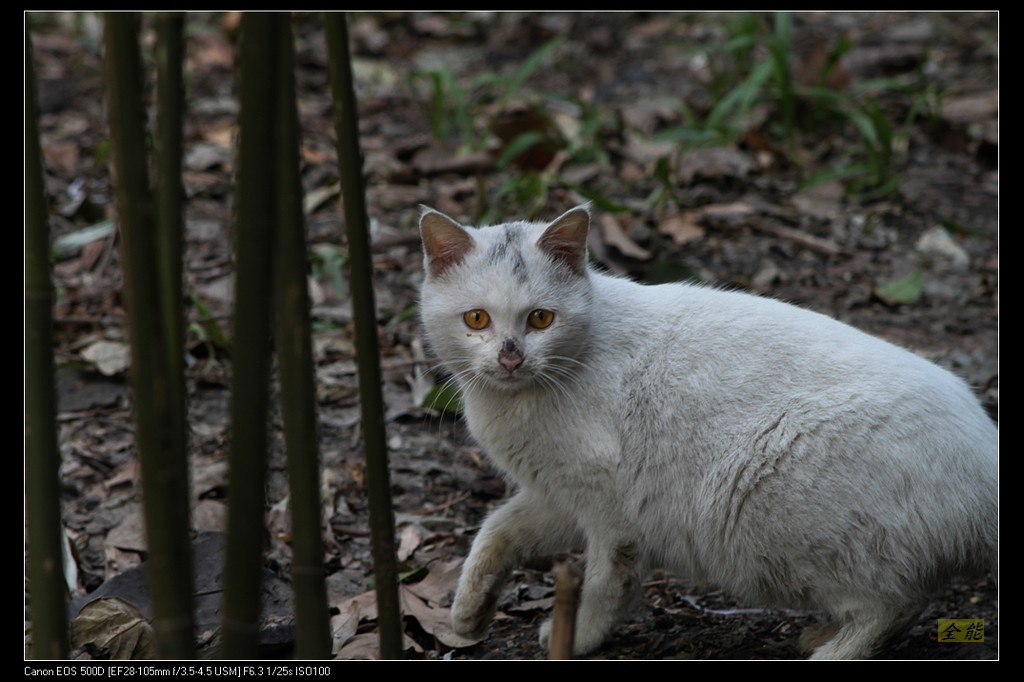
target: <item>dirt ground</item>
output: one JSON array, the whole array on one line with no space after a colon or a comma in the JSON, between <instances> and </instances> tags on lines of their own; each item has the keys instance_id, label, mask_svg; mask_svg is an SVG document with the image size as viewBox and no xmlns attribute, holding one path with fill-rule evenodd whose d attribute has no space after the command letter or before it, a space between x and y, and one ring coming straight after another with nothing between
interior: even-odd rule
<instances>
[{"instance_id":1,"label":"dirt ground","mask_svg":"<svg viewBox=\"0 0 1024 682\"><path fill-rule=\"evenodd\" d=\"M972 384L992 417L998 420L998 15L993 13L809 13L793 17L792 54L794 82L810 87L837 43L849 41L826 84L845 94L875 79L889 79L879 100L896 131L890 162L895 192L860 201L836 181L801 187L808 173L864 160L865 146L856 126L823 119L782 142L772 127L782 100L759 102L717 147L686 147L657 133L685 126L688 111L707 117L720 97L751 73L720 58L742 15L629 13L357 13L350 24L372 231L393 496L403 570L420 601L407 606L408 659L541 659L536 629L551 610L553 577L545 567L523 568L509 585L488 638L459 643L443 632L453 575L484 515L504 498L507 490L454 414L421 407L434 382L414 313L422 260L414 226L422 203L465 221L552 216L594 196L598 226L591 245L595 260L614 271L651 281L689 277L778 297L832 316L905 346L958 373ZM33 39L54 240L62 246L55 263L59 418L65 527L73 557L66 571L80 604L116 576L137 572L145 552L124 346L126 336L116 236L101 225L115 214L107 161L99 25L92 15L34 15ZM295 16L303 174L306 189L324 484L324 536L337 657L372 657L377 623L365 606L372 575L337 165L323 31L315 14ZM193 524L198 532L221 533L226 520L229 358L219 336L231 337L233 145L237 122L234 16L189 15L187 152L185 164ZM816 614L761 609L734 601L718 590L657 571L645 584L642 604L594 659L799 659L798 636ZM956 584L935 598L914 628L879 653L879 659L998 659L998 602L995 581L991 577ZM268 575L287 582L290 560L285 461L275 413L268 485ZM538 110L591 145L515 161L533 185L501 166L502 126L555 134L531 118ZM937 618L984 618L985 642L951 644L938 641ZM526 60L561 35L539 68L513 88ZM267 648L267 657L288 655L287 626L277 648ZM209 656L216 634L202 632L199 651ZM102 647L82 646L75 657L105 657ZM99 232L72 245L64 241L98 225ZM814 108L798 98L797 116L815 116Z\"/></svg>"}]
</instances>

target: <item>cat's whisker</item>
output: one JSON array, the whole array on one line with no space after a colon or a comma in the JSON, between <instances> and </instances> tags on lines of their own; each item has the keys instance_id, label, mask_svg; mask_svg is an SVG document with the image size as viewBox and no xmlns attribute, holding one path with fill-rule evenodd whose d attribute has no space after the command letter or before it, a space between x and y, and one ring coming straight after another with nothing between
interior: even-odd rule
<instances>
[{"instance_id":1,"label":"cat's whisker","mask_svg":"<svg viewBox=\"0 0 1024 682\"><path fill-rule=\"evenodd\" d=\"M581 389L583 383L580 373L576 368L572 368L559 364L562 360L574 360L576 359L557 356L552 358L552 362L545 365L544 370L539 375L557 384L562 391L568 394L571 388ZM577 361L581 368L586 366L582 362ZM566 385L565 379L571 382L571 386Z\"/></svg>"},{"instance_id":2,"label":"cat's whisker","mask_svg":"<svg viewBox=\"0 0 1024 682\"><path fill-rule=\"evenodd\" d=\"M571 379L574 387L580 388L580 381L579 376L572 372L559 372L553 371L549 372L545 371L537 374L537 378L540 383L546 387L555 390L565 399L574 404L576 403L576 397L573 393L570 386L563 379ZM545 370L554 370L558 368L546 367Z\"/></svg>"},{"instance_id":3,"label":"cat's whisker","mask_svg":"<svg viewBox=\"0 0 1024 682\"><path fill-rule=\"evenodd\" d=\"M440 437L445 414L451 414L453 427L457 424L458 416L449 409L458 398L463 389L463 385L468 381L472 381L475 377L474 370L470 368L459 370L455 372L448 372L446 367L440 363L430 369L433 374L446 374L445 379L439 384L435 384L435 390L442 393L453 387L457 389L451 393L443 406L433 405L432 411L437 412L438 436Z\"/></svg>"}]
</instances>

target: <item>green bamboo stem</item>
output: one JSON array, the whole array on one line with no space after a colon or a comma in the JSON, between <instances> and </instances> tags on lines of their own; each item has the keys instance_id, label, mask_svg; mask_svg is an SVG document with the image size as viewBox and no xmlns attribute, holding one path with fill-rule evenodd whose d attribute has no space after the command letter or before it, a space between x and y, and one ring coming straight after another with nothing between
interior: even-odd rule
<instances>
[{"instance_id":1,"label":"green bamboo stem","mask_svg":"<svg viewBox=\"0 0 1024 682\"><path fill-rule=\"evenodd\" d=\"M173 445L175 452L187 453L187 419L184 358L185 335L184 326L184 308L182 303L184 215L182 177L184 94L182 67L184 56L183 28L185 15L178 13L160 13L156 18L157 117L155 138L156 186L156 227L160 305L164 332L169 340L165 359L172 382L169 386L173 392L170 402L175 422L170 434L182 441Z\"/></svg>"},{"instance_id":2,"label":"green bamboo stem","mask_svg":"<svg viewBox=\"0 0 1024 682\"><path fill-rule=\"evenodd\" d=\"M184 406L176 403L184 397L168 357L182 352L179 339L171 337L161 312L161 296L157 273L154 204L149 181L138 33L140 17L133 13L112 13L105 15L105 74L109 95L109 109L124 278L123 293L128 313L132 356L131 374L138 447L142 472L147 535L150 589L154 613L154 629L161 657L180 659L195 657L192 609L192 571L189 546L189 491L183 433L174 433L183 428Z\"/></svg>"},{"instance_id":3,"label":"green bamboo stem","mask_svg":"<svg viewBox=\"0 0 1024 682\"><path fill-rule=\"evenodd\" d=\"M338 155L349 249L350 287L352 296L364 443L366 451L370 525L377 600L381 659L393 659L401 656L401 627L394 531L394 516L391 501L373 283L372 258L370 246L356 107L348 43L347 17L342 13L326 13L325 19L337 137Z\"/></svg>"},{"instance_id":4,"label":"green bamboo stem","mask_svg":"<svg viewBox=\"0 0 1024 682\"><path fill-rule=\"evenodd\" d=\"M277 112L274 118L278 127L274 183L275 212L277 216L273 252L274 334L288 462L292 535L292 578L296 609L295 654L298 659L325 659L331 655L331 639L325 579L323 542L321 531L320 459L318 446L317 417L307 281L307 258L302 206L302 189L299 174L299 129L295 98L293 37L288 15L276 15L278 47L277 70L275 74Z\"/></svg>"},{"instance_id":5,"label":"green bamboo stem","mask_svg":"<svg viewBox=\"0 0 1024 682\"><path fill-rule=\"evenodd\" d=\"M251 659L257 657L264 541L265 495L264 489L267 466L267 430L270 335L269 313L273 206L273 173L276 121L267 113L274 111L274 84L269 75L276 72L278 56L274 14L255 12L244 14L241 26L240 68L240 139L238 157L236 232L236 305L232 338L231 429L228 534L225 565L221 656L232 659Z\"/></svg>"},{"instance_id":6,"label":"green bamboo stem","mask_svg":"<svg viewBox=\"0 0 1024 682\"><path fill-rule=\"evenodd\" d=\"M53 289L50 277L48 212L45 194L36 105L35 78L29 33L26 29L25 86L25 296L26 490L28 518L29 561L32 633L32 657L39 659L65 659L69 652L66 616L66 588L63 581L60 495L58 474L60 461L56 432L52 321Z\"/></svg>"}]
</instances>

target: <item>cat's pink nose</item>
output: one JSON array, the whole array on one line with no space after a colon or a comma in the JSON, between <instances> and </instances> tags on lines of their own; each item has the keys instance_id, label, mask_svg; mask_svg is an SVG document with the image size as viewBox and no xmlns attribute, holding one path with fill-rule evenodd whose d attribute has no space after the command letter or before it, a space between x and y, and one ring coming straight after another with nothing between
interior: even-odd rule
<instances>
[{"instance_id":1,"label":"cat's pink nose","mask_svg":"<svg viewBox=\"0 0 1024 682\"><path fill-rule=\"evenodd\" d=\"M523 356L517 351L507 351L503 349L498 353L498 361L510 374L523 363Z\"/></svg>"}]
</instances>

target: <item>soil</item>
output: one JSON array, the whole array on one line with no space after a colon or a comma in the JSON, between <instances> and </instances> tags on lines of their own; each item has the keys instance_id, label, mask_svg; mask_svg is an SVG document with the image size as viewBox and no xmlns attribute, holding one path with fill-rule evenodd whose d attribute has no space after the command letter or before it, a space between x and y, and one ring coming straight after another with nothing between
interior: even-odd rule
<instances>
[{"instance_id":1,"label":"soil","mask_svg":"<svg viewBox=\"0 0 1024 682\"><path fill-rule=\"evenodd\" d=\"M454 413L420 407L434 381L414 313L422 262L415 227L420 203L469 222L553 216L584 200L593 200L600 227L591 245L595 260L610 270L652 282L689 277L784 299L830 315L913 350L963 376L998 421L998 13L801 13L792 18L793 83L813 87L837 44L847 45L825 83L850 103L868 101L856 88L886 78L876 97L896 136L885 165L894 191L872 198L848 181L800 185L810 173L871 160L853 117L830 117L804 96L794 96L797 131L785 139L777 133L785 90L751 108L713 147L666 142L654 136L703 117L768 54L757 48L747 66L726 57L724 47L745 17L733 14L579 13L386 13L354 14L350 26L371 223L393 494L402 563L412 583L426 571L463 558L484 517L508 492ZM55 263L59 417L65 530L73 551L75 597L92 593L114 577L136 569L146 555L139 516L141 498L124 360L97 360L104 343L123 345L126 335L117 240L111 232L61 253ZM359 429L343 226L324 35L317 15L295 14L303 182L306 190L323 467L325 558L339 657L360 657L351 644L375 633L375 620L364 617L352 632L338 624L348 605L372 585L362 446ZM190 302L189 375L194 524L197 531L224 531L230 361L217 335L231 337L233 145L237 122L235 60L236 14L189 14L188 68L186 283ZM93 15L33 15L33 38L54 240L60 240L115 215L107 154L99 25ZM657 571L645 584L642 602L593 659L788 659L801 657L799 634L817 615L739 604L715 588ZM915 626L879 652L879 659L998 659L998 588L990 576L956 583L935 598ZM449 646L422 619L407 618L408 659L541 659L536 629L551 609L553 581L548 567L525 567L514 575L487 639L468 646ZM286 581L290 566L286 473L278 414L272 415L266 568ZM592 124L591 147L539 146L507 168L496 161L513 133L534 130L555 138ZM938 618L983 618L984 642L939 642ZM543 65L515 87L515 77L530 56L560 36ZM80 647L77 658L109 656L98 647ZM451 594L431 604L443 613Z\"/></svg>"}]
</instances>

